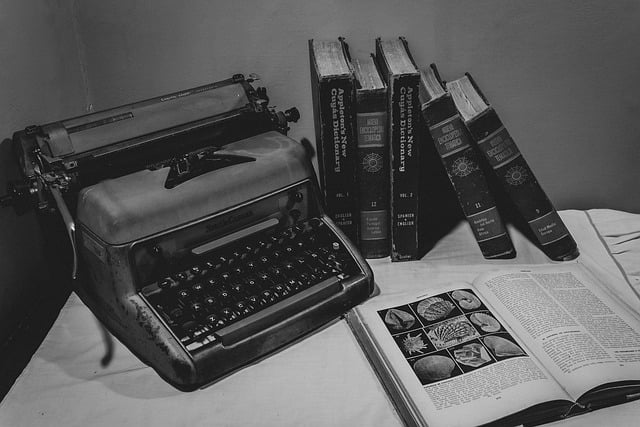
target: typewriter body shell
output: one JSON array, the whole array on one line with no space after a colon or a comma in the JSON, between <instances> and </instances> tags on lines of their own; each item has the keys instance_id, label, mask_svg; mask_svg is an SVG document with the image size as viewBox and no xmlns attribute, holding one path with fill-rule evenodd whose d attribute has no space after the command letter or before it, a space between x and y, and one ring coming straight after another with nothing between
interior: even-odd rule
<instances>
[{"instance_id":1,"label":"typewriter body shell","mask_svg":"<svg viewBox=\"0 0 640 427\"><path fill-rule=\"evenodd\" d=\"M206 385L291 342L335 318L367 298L373 290L372 272L355 248L323 212L314 172L303 146L285 135L288 123L283 114L267 110L259 96L241 75L195 91L166 95L177 101L175 105L163 105L162 97L60 123L22 131L14 135L15 148L30 189L28 197L44 211L60 210L78 255L76 292L108 330L166 381L181 390L190 391ZM151 302L159 290L160 281L215 251L220 255L238 239L248 239L256 232L276 234L311 219L322 225L352 264L351 273L316 293L312 288L301 292L300 305L280 316L275 307L258 322L251 323L248 332L226 327L218 334L213 332L197 349L184 345L167 316ZM189 168L194 169L194 156L214 147L216 159L233 159L227 164L189 176ZM131 116L144 118L141 125L130 122ZM66 136L61 143L50 143L58 135ZM75 141L68 136L79 133L81 138Z\"/></svg>"}]
</instances>

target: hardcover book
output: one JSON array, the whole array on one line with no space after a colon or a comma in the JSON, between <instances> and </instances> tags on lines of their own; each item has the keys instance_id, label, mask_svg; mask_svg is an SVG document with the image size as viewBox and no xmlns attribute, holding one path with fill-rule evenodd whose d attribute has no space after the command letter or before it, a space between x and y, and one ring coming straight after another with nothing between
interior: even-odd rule
<instances>
[{"instance_id":1,"label":"hardcover book","mask_svg":"<svg viewBox=\"0 0 640 427\"><path fill-rule=\"evenodd\" d=\"M488 103L468 74L461 78L447 83L447 87L477 146L492 168L517 211L528 224L537 243L549 258L558 261L572 260L580 255L575 241L537 180L533 172L495 111Z\"/></svg>"},{"instance_id":2,"label":"hardcover book","mask_svg":"<svg viewBox=\"0 0 640 427\"><path fill-rule=\"evenodd\" d=\"M513 258L516 253L489 188L480 164L481 159L477 150L472 144L470 135L456 108L451 96L444 88L436 67L434 64L421 70L420 98L423 118L456 194L461 207L484 257L488 259Z\"/></svg>"},{"instance_id":3,"label":"hardcover book","mask_svg":"<svg viewBox=\"0 0 640 427\"><path fill-rule=\"evenodd\" d=\"M379 258L389 256L390 250L389 225L389 153L387 133L388 128L387 105L387 88L382 79L372 56L365 59L353 59L352 63L356 79L356 131L358 143L358 180L360 211L360 237L359 248L365 258Z\"/></svg>"},{"instance_id":4,"label":"hardcover book","mask_svg":"<svg viewBox=\"0 0 640 427\"><path fill-rule=\"evenodd\" d=\"M418 94L420 75L408 51L406 40L402 37L394 39L376 39L376 60L388 88L390 175L391 207L391 261L400 261L417 259L422 255L419 241L420 213L420 165L419 161L420 139L420 107Z\"/></svg>"},{"instance_id":5,"label":"hardcover book","mask_svg":"<svg viewBox=\"0 0 640 427\"><path fill-rule=\"evenodd\" d=\"M342 230L352 242L358 243L358 208L356 170L357 158L357 145L355 129L356 110L355 101L355 77L348 62L345 41L341 38L335 41L309 40L310 68L316 144L320 185L326 212Z\"/></svg>"},{"instance_id":6,"label":"hardcover book","mask_svg":"<svg viewBox=\"0 0 640 427\"><path fill-rule=\"evenodd\" d=\"M379 297L355 308L347 316L347 321L406 424L419 426L534 425L577 415L584 412L640 398L640 317L610 293L591 271L579 264L566 264L528 266L522 265L480 275L472 283L460 282L429 288L430 292Z\"/></svg>"}]
</instances>

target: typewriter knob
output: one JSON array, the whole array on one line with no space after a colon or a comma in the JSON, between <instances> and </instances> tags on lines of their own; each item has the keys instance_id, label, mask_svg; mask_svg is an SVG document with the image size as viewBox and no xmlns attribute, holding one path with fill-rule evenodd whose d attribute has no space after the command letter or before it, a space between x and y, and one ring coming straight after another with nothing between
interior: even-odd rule
<instances>
[{"instance_id":1,"label":"typewriter knob","mask_svg":"<svg viewBox=\"0 0 640 427\"><path fill-rule=\"evenodd\" d=\"M300 113L298 109L294 107L291 108L287 110L285 110L284 115L287 122L292 122L296 123L300 118Z\"/></svg>"},{"instance_id":2,"label":"typewriter knob","mask_svg":"<svg viewBox=\"0 0 640 427\"><path fill-rule=\"evenodd\" d=\"M31 186L29 182L23 181L9 181L6 188L7 194L0 197L0 207L6 207L13 206L14 210L18 215L22 215L28 211L37 201L37 189Z\"/></svg>"}]
</instances>

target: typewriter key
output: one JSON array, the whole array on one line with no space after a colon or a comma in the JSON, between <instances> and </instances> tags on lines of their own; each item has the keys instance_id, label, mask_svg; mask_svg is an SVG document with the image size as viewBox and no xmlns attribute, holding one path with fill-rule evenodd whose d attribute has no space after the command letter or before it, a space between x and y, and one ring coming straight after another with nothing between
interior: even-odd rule
<instances>
[{"instance_id":1,"label":"typewriter key","mask_svg":"<svg viewBox=\"0 0 640 427\"><path fill-rule=\"evenodd\" d=\"M287 282L288 287L293 291L297 291L303 285L297 280L293 279L289 279Z\"/></svg>"},{"instance_id":2,"label":"typewriter key","mask_svg":"<svg viewBox=\"0 0 640 427\"><path fill-rule=\"evenodd\" d=\"M267 305L270 301L270 300L273 296L271 292L267 290L260 292L257 296L259 303L259 305Z\"/></svg>"},{"instance_id":3,"label":"typewriter key","mask_svg":"<svg viewBox=\"0 0 640 427\"><path fill-rule=\"evenodd\" d=\"M227 324L226 323L225 321L214 314L210 315L206 318L206 319L209 324L215 329L223 327Z\"/></svg>"},{"instance_id":4,"label":"typewriter key","mask_svg":"<svg viewBox=\"0 0 640 427\"><path fill-rule=\"evenodd\" d=\"M243 288L242 284L238 283L234 283L229 287L231 291L237 294L241 294L243 292Z\"/></svg>"},{"instance_id":5,"label":"typewriter key","mask_svg":"<svg viewBox=\"0 0 640 427\"><path fill-rule=\"evenodd\" d=\"M203 306L201 303L195 302L190 305L190 308L195 315L196 313L196 315L202 312L203 308Z\"/></svg>"},{"instance_id":6,"label":"typewriter key","mask_svg":"<svg viewBox=\"0 0 640 427\"><path fill-rule=\"evenodd\" d=\"M244 283L248 290L255 290L259 288L258 283L254 278L247 278Z\"/></svg>"},{"instance_id":7,"label":"typewriter key","mask_svg":"<svg viewBox=\"0 0 640 427\"><path fill-rule=\"evenodd\" d=\"M276 294L281 297L285 297L285 296L289 295L290 291L284 285L278 284L272 288L275 294Z\"/></svg>"},{"instance_id":8,"label":"typewriter key","mask_svg":"<svg viewBox=\"0 0 640 427\"><path fill-rule=\"evenodd\" d=\"M252 313L253 312L253 308L248 304L244 301L240 301L235 304L235 307L239 314L244 315L248 315Z\"/></svg>"},{"instance_id":9,"label":"typewriter key","mask_svg":"<svg viewBox=\"0 0 640 427\"><path fill-rule=\"evenodd\" d=\"M239 317L238 313L229 307L224 307L221 311L222 316L229 322L231 322L235 320Z\"/></svg>"},{"instance_id":10,"label":"typewriter key","mask_svg":"<svg viewBox=\"0 0 640 427\"><path fill-rule=\"evenodd\" d=\"M174 279L179 282L184 281L185 281L188 279L188 275L184 272L179 272L174 275Z\"/></svg>"},{"instance_id":11,"label":"typewriter key","mask_svg":"<svg viewBox=\"0 0 640 427\"><path fill-rule=\"evenodd\" d=\"M221 301L225 301L229 299L231 297L229 292L227 289L223 288L217 290L217 295Z\"/></svg>"}]
</instances>

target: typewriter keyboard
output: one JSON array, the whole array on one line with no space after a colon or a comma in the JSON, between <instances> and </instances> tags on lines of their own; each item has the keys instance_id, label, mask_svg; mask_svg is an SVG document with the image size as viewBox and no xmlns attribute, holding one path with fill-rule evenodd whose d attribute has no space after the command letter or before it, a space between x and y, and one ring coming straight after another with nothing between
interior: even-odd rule
<instances>
[{"instance_id":1,"label":"typewriter keyboard","mask_svg":"<svg viewBox=\"0 0 640 427\"><path fill-rule=\"evenodd\" d=\"M141 293L151 306L159 313L176 336L191 353L218 341L227 347L255 333L299 312L341 290L341 282L350 276L360 273L360 269L330 228L319 217L301 221L283 230L276 227L255 233L210 251L198 257L198 261L142 289Z\"/></svg>"}]
</instances>

